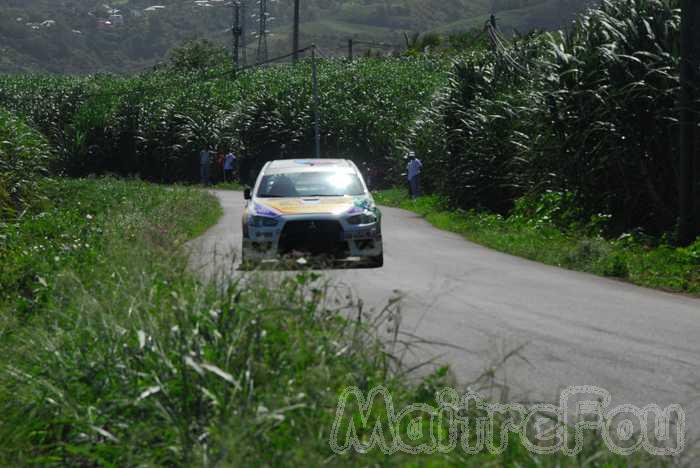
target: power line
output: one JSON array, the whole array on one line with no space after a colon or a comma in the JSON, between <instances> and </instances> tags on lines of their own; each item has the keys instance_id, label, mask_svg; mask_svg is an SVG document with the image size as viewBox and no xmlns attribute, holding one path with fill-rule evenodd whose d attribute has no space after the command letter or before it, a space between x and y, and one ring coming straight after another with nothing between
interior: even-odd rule
<instances>
[{"instance_id":1,"label":"power line","mask_svg":"<svg viewBox=\"0 0 700 468\"><path fill-rule=\"evenodd\" d=\"M363 41L353 40L353 44L366 45L377 47L389 48L396 49L402 48L403 46L392 44L368 41Z\"/></svg>"},{"instance_id":2,"label":"power line","mask_svg":"<svg viewBox=\"0 0 700 468\"><path fill-rule=\"evenodd\" d=\"M301 49L279 56L274 57L262 62L259 62L255 64L243 67L237 71L245 71L251 69L257 68L261 66L276 62L289 58L293 57L295 53L301 54L313 48L313 46L308 46Z\"/></svg>"},{"instance_id":3,"label":"power line","mask_svg":"<svg viewBox=\"0 0 700 468\"><path fill-rule=\"evenodd\" d=\"M333 58L332 56L332 52L328 49L325 50L329 53L328 54L324 53L322 48L316 46L316 52L323 58L327 60L331 60Z\"/></svg>"},{"instance_id":4,"label":"power line","mask_svg":"<svg viewBox=\"0 0 700 468\"><path fill-rule=\"evenodd\" d=\"M529 73L528 69L520 65L512 56L508 48L504 44L500 37L496 23L496 19L493 14L488 22L487 20L485 27L494 49L494 52L504 58L506 63L519 72L524 75Z\"/></svg>"}]
</instances>

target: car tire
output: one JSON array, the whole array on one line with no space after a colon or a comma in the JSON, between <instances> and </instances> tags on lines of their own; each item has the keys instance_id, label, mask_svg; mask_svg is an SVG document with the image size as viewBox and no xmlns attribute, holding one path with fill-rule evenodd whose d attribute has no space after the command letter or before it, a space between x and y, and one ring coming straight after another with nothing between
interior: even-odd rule
<instances>
[{"instance_id":1,"label":"car tire","mask_svg":"<svg viewBox=\"0 0 700 468\"><path fill-rule=\"evenodd\" d=\"M376 256L370 257L371 266L375 268L379 268L383 267L384 262L384 258L383 253L381 254Z\"/></svg>"}]
</instances>

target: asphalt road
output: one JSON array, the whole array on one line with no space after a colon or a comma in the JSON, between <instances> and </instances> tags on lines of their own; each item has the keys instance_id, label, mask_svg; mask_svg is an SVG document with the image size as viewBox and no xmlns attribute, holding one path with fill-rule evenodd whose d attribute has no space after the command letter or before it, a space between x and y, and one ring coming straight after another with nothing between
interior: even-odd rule
<instances>
[{"instance_id":1,"label":"asphalt road","mask_svg":"<svg viewBox=\"0 0 700 468\"><path fill-rule=\"evenodd\" d=\"M637 287L625 283L547 266L496 252L466 241L460 236L436 229L412 212L382 207L386 265L380 269L327 270L333 281L350 285L370 308L380 309L398 291L404 296L401 304L404 329L427 340L445 343L454 346L427 346L416 359L426 360L433 357L449 365L461 386L471 382L493 363L498 362L512 350L520 350L496 371L496 380L510 388L507 399L511 401L558 401L560 389L575 385L591 385L605 388L612 394L613 404L630 403L638 406L680 404L688 415L687 426L690 438L700 433L700 300ZM216 267L214 257L240 248L241 236L240 220L244 202L240 192L216 192L225 211L220 223L195 242L196 252L192 262L208 271Z\"/></svg>"}]
</instances>

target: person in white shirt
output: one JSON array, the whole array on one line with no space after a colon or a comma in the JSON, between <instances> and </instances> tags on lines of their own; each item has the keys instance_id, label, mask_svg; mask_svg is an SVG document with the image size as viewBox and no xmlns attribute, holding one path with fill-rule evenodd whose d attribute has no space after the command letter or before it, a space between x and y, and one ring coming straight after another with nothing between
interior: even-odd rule
<instances>
[{"instance_id":1,"label":"person in white shirt","mask_svg":"<svg viewBox=\"0 0 700 468\"><path fill-rule=\"evenodd\" d=\"M233 181L233 174L235 169L236 157L232 151L225 155L224 164L224 181L227 182Z\"/></svg>"},{"instance_id":2,"label":"person in white shirt","mask_svg":"<svg viewBox=\"0 0 700 468\"><path fill-rule=\"evenodd\" d=\"M412 154L407 164L407 176L410 190L410 194L413 199L421 195L420 190L420 177L421 171L423 166L421 161Z\"/></svg>"}]
</instances>

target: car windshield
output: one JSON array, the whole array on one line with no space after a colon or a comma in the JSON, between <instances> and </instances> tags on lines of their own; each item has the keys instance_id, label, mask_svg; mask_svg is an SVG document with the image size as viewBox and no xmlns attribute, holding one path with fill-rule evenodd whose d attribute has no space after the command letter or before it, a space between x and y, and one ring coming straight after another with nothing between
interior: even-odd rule
<instances>
[{"instance_id":1,"label":"car windshield","mask_svg":"<svg viewBox=\"0 0 700 468\"><path fill-rule=\"evenodd\" d=\"M364 194L364 188L357 174L332 172L298 172L296 173L276 174L264 176L258 189L257 196L263 198L321 197L340 196L358 196Z\"/></svg>"}]
</instances>

